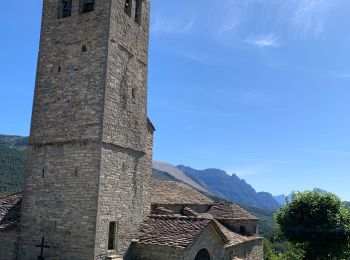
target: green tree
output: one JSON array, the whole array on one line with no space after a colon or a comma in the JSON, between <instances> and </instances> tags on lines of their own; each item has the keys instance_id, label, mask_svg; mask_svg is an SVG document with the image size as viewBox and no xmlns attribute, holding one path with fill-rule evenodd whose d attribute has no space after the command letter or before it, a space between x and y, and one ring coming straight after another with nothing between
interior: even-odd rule
<instances>
[{"instance_id":1,"label":"green tree","mask_svg":"<svg viewBox=\"0 0 350 260\"><path fill-rule=\"evenodd\" d=\"M265 237L263 241L264 251L264 260L276 260L277 257L276 256L272 247L271 243L270 243Z\"/></svg>"},{"instance_id":2,"label":"green tree","mask_svg":"<svg viewBox=\"0 0 350 260\"><path fill-rule=\"evenodd\" d=\"M292 201L287 202L286 206L280 209L275 216L280 234L296 248L301 248L305 251L304 259L310 260L321 259L346 259L349 246L350 236L350 212L343 204L341 200L333 194L329 193L309 192L293 193Z\"/></svg>"}]
</instances>

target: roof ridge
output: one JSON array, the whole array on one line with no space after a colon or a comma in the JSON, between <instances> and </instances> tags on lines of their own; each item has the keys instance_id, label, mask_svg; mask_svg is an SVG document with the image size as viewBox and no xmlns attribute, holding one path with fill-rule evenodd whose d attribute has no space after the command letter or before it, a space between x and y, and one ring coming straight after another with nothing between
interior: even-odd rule
<instances>
[{"instance_id":1,"label":"roof ridge","mask_svg":"<svg viewBox=\"0 0 350 260\"><path fill-rule=\"evenodd\" d=\"M21 191L16 193L5 195L7 196L1 197L0 196L0 200L6 199L14 196L23 194L23 191Z\"/></svg>"},{"instance_id":2,"label":"roof ridge","mask_svg":"<svg viewBox=\"0 0 350 260\"><path fill-rule=\"evenodd\" d=\"M163 219L180 220L187 220L185 219L192 220L197 220L195 221L206 220L211 221L213 220L208 218L202 217L197 217L189 216L177 215L179 216L173 215L163 215L151 214L153 215L149 215L148 218L157 219Z\"/></svg>"}]
</instances>

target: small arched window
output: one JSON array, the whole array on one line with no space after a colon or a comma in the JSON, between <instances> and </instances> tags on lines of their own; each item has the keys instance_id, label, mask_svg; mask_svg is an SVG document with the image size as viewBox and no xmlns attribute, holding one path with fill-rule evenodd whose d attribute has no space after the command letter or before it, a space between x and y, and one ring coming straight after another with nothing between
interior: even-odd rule
<instances>
[{"instance_id":1,"label":"small arched window","mask_svg":"<svg viewBox=\"0 0 350 260\"><path fill-rule=\"evenodd\" d=\"M141 25L142 19L142 0L136 0L135 15L135 22L139 24L140 25Z\"/></svg>"},{"instance_id":2,"label":"small arched window","mask_svg":"<svg viewBox=\"0 0 350 260\"><path fill-rule=\"evenodd\" d=\"M72 8L72 0L60 0L59 2L59 6L58 19L63 18L71 16Z\"/></svg>"},{"instance_id":3,"label":"small arched window","mask_svg":"<svg viewBox=\"0 0 350 260\"><path fill-rule=\"evenodd\" d=\"M124 11L127 15L131 17L132 7L132 2L133 4L132 0L125 0L124 5Z\"/></svg>"},{"instance_id":4,"label":"small arched window","mask_svg":"<svg viewBox=\"0 0 350 260\"><path fill-rule=\"evenodd\" d=\"M210 256L209 252L205 249L201 249L197 254L194 260L209 260L211 259Z\"/></svg>"}]
</instances>

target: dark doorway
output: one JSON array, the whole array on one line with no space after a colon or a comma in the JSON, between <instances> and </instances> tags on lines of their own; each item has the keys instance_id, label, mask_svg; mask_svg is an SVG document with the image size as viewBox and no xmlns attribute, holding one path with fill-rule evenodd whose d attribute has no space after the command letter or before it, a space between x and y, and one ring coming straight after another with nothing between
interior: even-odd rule
<instances>
[{"instance_id":1,"label":"dark doorway","mask_svg":"<svg viewBox=\"0 0 350 260\"><path fill-rule=\"evenodd\" d=\"M210 256L208 251L205 249L201 249L196 256L194 260L210 260Z\"/></svg>"}]
</instances>

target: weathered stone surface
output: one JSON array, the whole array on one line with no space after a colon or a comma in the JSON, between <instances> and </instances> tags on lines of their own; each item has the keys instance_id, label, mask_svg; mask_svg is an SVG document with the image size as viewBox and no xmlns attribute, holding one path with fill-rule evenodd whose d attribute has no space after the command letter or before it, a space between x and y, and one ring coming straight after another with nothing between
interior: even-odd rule
<instances>
[{"instance_id":1,"label":"weathered stone surface","mask_svg":"<svg viewBox=\"0 0 350 260\"><path fill-rule=\"evenodd\" d=\"M112 253L108 248L108 228L110 222L117 222L115 254L125 254L141 223L150 211L150 187L153 130L147 118L147 79L149 15L149 0L143 1L138 17L143 19L140 23L135 22L135 0L132 0L133 12L131 17L124 12L125 0L96 0L93 12L81 13L83 0L73 0L71 16L63 18L59 13L59 0L44 0L42 25L28 159L26 183L21 214L21 232L19 250L19 259L32 259L37 257L39 249L34 246L44 237L50 248L45 250L45 259L104 259Z\"/></svg>"},{"instance_id":2,"label":"weathered stone surface","mask_svg":"<svg viewBox=\"0 0 350 260\"><path fill-rule=\"evenodd\" d=\"M0 259L3 260L12 260L16 259L16 251L17 245L18 231L16 230L12 230L8 231L0 231Z\"/></svg>"},{"instance_id":3,"label":"weathered stone surface","mask_svg":"<svg viewBox=\"0 0 350 260\"><path fill-rule=\"evenodd\" d=\"M252 260L262 260L263 258L263 239L261 238L262 239L258 239L250 241L245 243L239 244L227 249L227 251L228 257L232 257L233 258L226 258L229 259L234 259L234 257L239 258L237 259Z\"/></svg>"}]
</instances>

